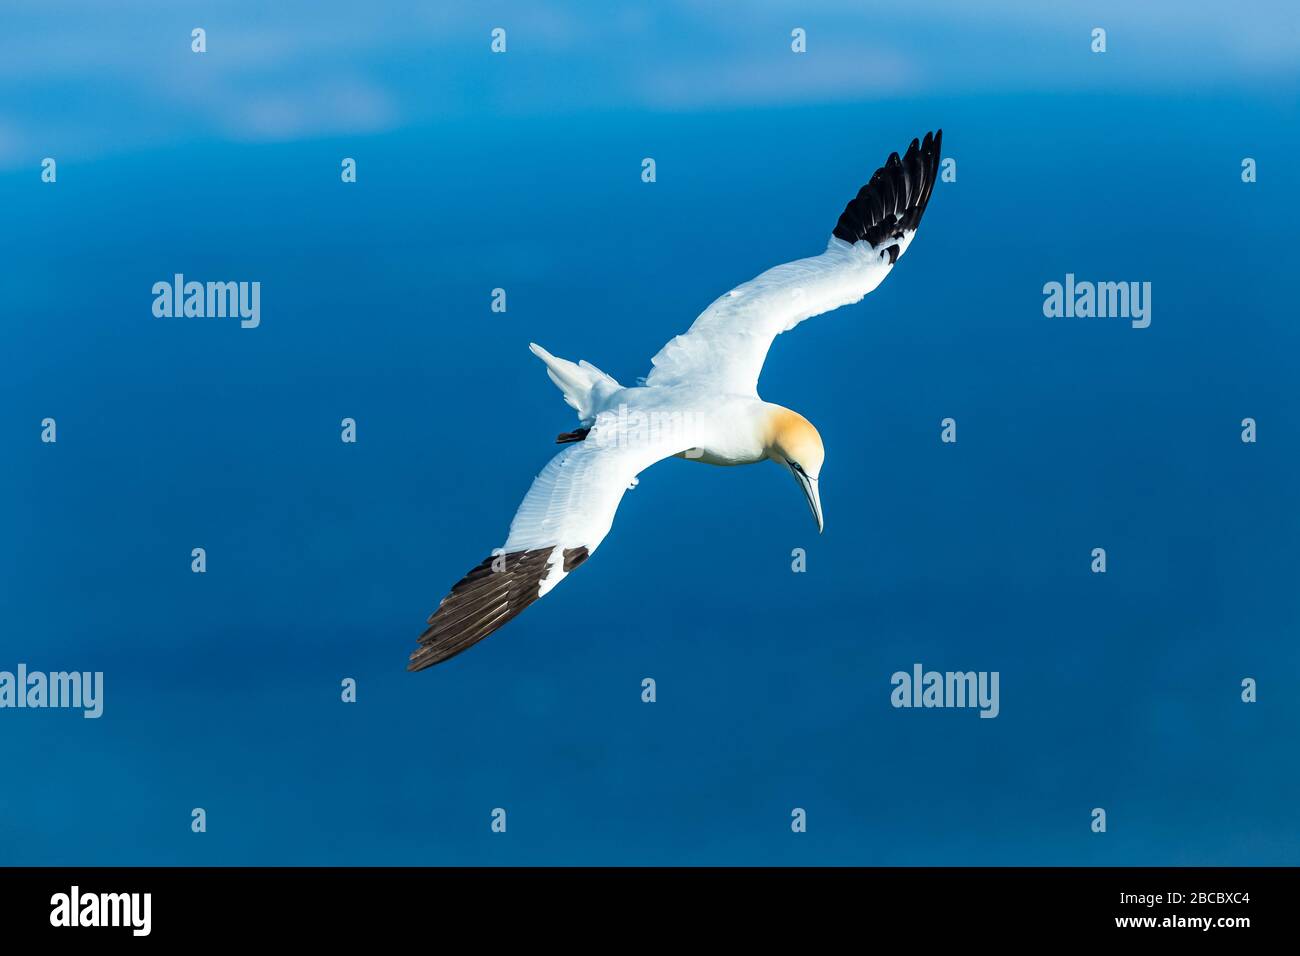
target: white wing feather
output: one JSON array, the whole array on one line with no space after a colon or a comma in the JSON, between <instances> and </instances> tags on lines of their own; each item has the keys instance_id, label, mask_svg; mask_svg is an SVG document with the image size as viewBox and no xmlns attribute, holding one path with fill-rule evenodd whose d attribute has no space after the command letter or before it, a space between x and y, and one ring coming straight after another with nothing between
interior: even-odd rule
<instances>
[{"instance_id":1,"label":"white wing feather","mask_svg":"<svg viewBox=\"0 0 1300 956\"><path fill-rule=\"evenodd\" d=\"M675 444L685 437L671 432L643 434L639 429L623 430L623 415L602 412L585 440L570 446L552 459L533 482L515 516L506 545L466 574L453 588L430 617L407 666L415 671L446 661L491 634L551 590L597 548L609 530L622 497L637 474L656 461L689 447Z\"/></svg>"},{"instance_id":2,"label":"white wing feather","mask_svg":"<svg viewBox=\"0 0 1300 956\"><path fill-rule=\"evenodd\" d=\"M636 476L651 465L690 447L689 438L664 434L643 438L620 428L617 413L601 413L586 439L568 446L548 463L534 481L514 517L504 549L508 553L547 547L584 548L593 553L609 531L621 499Z\"/></svg>"},{"instance_id":3,"label":"white wing feather","mask_svg":"<svg viewBox=\"0 0 1300 956\"><path fill-rule=\"evenodd\" d=\"M719 298L698 317L687 332L672 339L653 359L653 369L646 379L647 386L704 385L726 394L757 396L757 384L767 352L776 336L793 328L803 320L859 301L881 283L910 245L929 200L938 173L942 130L913 140L902 159L894 152L843 211L823 254L776 266Z\"/></svg>"},{"instance_id":4,"label":"white wing feather","mask_svg":"<svg viewBox=\"0 0 1300 956\"><path fill-rule=\"evenodd\" d=\"M768 351L775 337L806 319L859 301L878 286L892 269L889 254L863 241L851 244L833 236L823 254L776 266L718 298L695 321L686 333L674 337L652 360L654 368L645 381L650 387L705 383L727 394L757 394L757 383Z\"/></svg>"}]
</instances>

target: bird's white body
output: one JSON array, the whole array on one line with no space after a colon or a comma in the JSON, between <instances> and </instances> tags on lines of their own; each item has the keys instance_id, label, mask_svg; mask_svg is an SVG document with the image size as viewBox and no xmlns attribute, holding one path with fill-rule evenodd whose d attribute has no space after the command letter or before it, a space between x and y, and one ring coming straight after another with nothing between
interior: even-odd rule
<instances>
[{"instance_id":1,"label":"bird's white body","mask_svg":"<svg viewBox=\"0 0 1300 956\"><path fill-rule=\"evenodd\" d=\"M504 547L506 553L546 546L585 547L592 554L607 530L623 492L638 474L658 461L674 456L715 465L740 465L760 462L771 455L764 431L773 407L754 396L715 394L703 388L683 385L662 387L642 386L612 389L591 404L586 438L557 455L538 478L533 487L548 502L544 515L538 518L531 509L520 509ZM594 508L594 487L598 482L607 493L599 495L606 507Z\"/></svg>"},{"instance_id":2,"label":"bird's white body","mask_svg":"<svg viewBox=\"0 0 1300 956\"><path fill-rule=\"evenodd\" d=\"M766 425L774 406L754 396L717 394L702 387L682 386L641 387L623 388L611 395L600 411L623 420L634 420L640 415L654 422L656 417L667 427L680 423L681 431L675 441L690 443L675 454L676 457L711 465L728 466L751 464L766 460L771 452L766 443Z\"/></svg>"},{"instance_id":3,"label":"bird's white body","mask_svg":"<svg viewBox=\"0 0 1300 956\"><path fill-rule=\"evenodd\" d=\"M788 468L803 490L820 532L822 513L818 481L825 451L816 429L798 413L760 399L756 386L772 340L806 319L861 300L884 280L911 243L937 177L940 137L927 135L923 144L915 139L902 160L895 153L846 208L822 254L779 265L718 297L686 331L670 340L652 360L653 368L641 385L628 388L586 361L573 363L530 344L583 426L557 440L569 444L538 474L515 516L504 545L457 584L434 613L409 666L417 670L449 658L484 637L550 590L599 547L611 526L622 496L643 469L672 456L719 466L737 466L772 460Z\"/></svg>"}]
</instances>

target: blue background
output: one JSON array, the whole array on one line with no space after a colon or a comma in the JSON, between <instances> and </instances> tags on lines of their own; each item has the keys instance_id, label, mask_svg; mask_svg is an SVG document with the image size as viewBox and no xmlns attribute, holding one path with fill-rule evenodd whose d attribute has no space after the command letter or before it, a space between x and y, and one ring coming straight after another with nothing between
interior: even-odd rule
<instances>
[{"instance_id":1,"label":"blue background","mask_svg":"<svg viewBox=\"0 0 1300 956\"><path fill-rule=\"evenodd\" d=\"M0 864L1300 864L1296 465L1300 456L1294 292L1298 53L1295 9L1283 2L1186 12L1181 4L922 4L897 13L844 4L675 5L616 13L593 5L122 5L73 4L5 15L0 123L0 434L0 669L104 670L106 712L0 710ZM777 340L759 389L816 422L826 443L823 537L791 481L772 466L713 470L673 459L642 475L595 560L502 632L432 672L403 671L416 635L448 586L502 541L513 509L574 418L525 344L593 362L628 384L715 296L773 264L819 252L844 203L892 149L938 125L959 177L938 187L916 243L877 293ZM891 708L889 675L912 666L1001 672L1001 714ZM262 324L152 317L151 285L172 277L262 282ZM1152 323L1043 317L1041 287L1065 277L1153 283ZM209 53L189 53L189 28L207 27ZM1109 28L1109 53L1089 53L1091 27ZM487 51L493 26L510 31L506 56ZM939 420L958 420L958 444L939 443ZM808 54L789 52L792 27L808 29ZM58 419L58 444L38 441L43 417ZM40 183L42 157L58 158L58 183ZM357 158L358 183L340 183L341 157ZM358 444L338 440L343 416L358 420ZM509 811L507 834L489 832L492 807ZM208 573L190 573L191 548L207 548ZM1259 183L1240 182L1244 156L1259 160ZM1108 550L1108 573L1089 573L1092 548ZM340 703L341 678L358 680L358 703ZM1259 680L1259 703L1239 701L1245 676ZM208 833L190 832L191 807L207 809ZM489 311L492 288L508 290L508 314ZM791 808L808 810L808 833L791 833ZM1090 832L1091 808L1107 809L1108 833ZM1240 442L1245 416L1259 421L1258 444ZM791 573L791 549L807 548L808 572ZM640 182L644 156L657 159L658 182ZM658 681L658 703L640 702L645 676Z\"/></svg>"}]
</instances>

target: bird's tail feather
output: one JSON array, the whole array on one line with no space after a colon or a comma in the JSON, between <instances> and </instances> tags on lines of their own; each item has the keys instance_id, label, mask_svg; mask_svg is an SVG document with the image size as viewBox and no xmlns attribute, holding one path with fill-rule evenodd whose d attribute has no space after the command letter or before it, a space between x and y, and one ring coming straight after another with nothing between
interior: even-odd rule
<instances>
[{"instance_id":1,"label":"bird's tail feather","mask_svg":"<svg viewBox=\"0 0 1300 956\"><path fill-rule=\"evenodd\" d=\"M577 411L579 419L585 423L594 419L597 404L600 399L621 387L616 380L586 361L575 363L554 356L535 343L530 343L529 349L546 364L548 375L561 391L566 402Z\"/></svg>"}]
</instances>

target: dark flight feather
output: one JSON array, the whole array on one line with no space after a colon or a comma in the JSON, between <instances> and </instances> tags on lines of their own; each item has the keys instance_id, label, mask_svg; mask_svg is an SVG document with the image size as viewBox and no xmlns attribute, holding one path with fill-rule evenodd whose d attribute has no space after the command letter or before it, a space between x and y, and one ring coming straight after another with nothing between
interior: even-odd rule
<instances>
[{"instance_id":1,"label":"dark flight feather","mask_svg":"<svg viewBox=\"0 0 1300 956\"><path fill-rule=\"evenodd\" d=\"M428 626L418 639L419 647L411 655L408 670L417 671L442 662L460 653L489 635L514 618L538 598L539 587L549 568L549 560L554 548L546 548L488 557L469 572L455 585L427 621ZM586 547L564 549L562 567L566 574L585 561L589 554Z\"/></svg>"},{"instance_id":2,"label":"dark flight feather","mask_svg":"<svg viewBox=\"0 0 1300 956\"><path fill-rule=\"evenodd\" d=\"M556 439L556 443L560 444L577 442L585 440L591 429L588 427L581 427L573 431L559 434Z\"/></svg>"},{"instance_id":3,"label":"dark flight feather","mask_svg":"<svg viewBox=\"0 0 1300 956\"><path fill-rule=\"evenodd\" d=\"M834 236L851 243L864 240L876 247L891 239L902 239L905 232L915 231L925 210L937 178L941 152L942 131L940 130L919 141L914 139L901 159L896 152L891 154L884 166L877 170L841 214L834 230ZM898 246L890 246L889 251L891 264L897 259Z\"/></svg>"}]
</instances>

